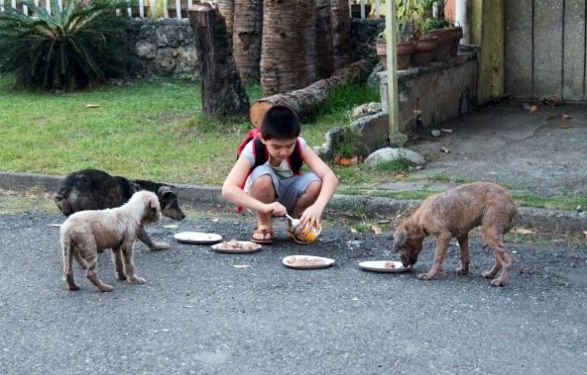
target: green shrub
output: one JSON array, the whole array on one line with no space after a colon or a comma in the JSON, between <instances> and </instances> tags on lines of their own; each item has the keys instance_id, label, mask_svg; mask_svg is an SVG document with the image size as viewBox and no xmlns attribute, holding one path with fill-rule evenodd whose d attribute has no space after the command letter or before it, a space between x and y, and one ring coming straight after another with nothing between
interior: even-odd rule
<instances>
[{"instance_id":1,"label":"green shrub","mask_svg":"<svg viewBox=\"0 0 587 375\"><path fill-rule=\"evenodd\" d=\"M22 2L34 16L25 15L13 8L6 8L4 12L0 12L0 75L12 74L16 79L15 86L53 90L59 89L66 90L91 86L104 82L110 78L125 77L133 61L132 54L126 43L130 18L124 13L129 4L124 0L112 0L66 1L60 11L56 0L51 0L53 14L49 14L43 6L35 6L33 1ZM116 9L121 9L120 16L116 15Z\"/></svg>"}]
</instances>

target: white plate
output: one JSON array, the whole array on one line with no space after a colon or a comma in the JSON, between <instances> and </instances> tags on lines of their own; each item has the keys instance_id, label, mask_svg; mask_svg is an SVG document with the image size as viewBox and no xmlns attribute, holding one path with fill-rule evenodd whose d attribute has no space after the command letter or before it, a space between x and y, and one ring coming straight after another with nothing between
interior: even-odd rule
<instances>
[{"instance_id":1,"label":"white plate","mask_svg":"<svg viewBox=\"0 0 587 375\"><path fill-rule=\"evenodd\" d=\"M193 232L179 232L174 235L174 237L177 241L182 243L197 244L211 244L216 243L222 241L222 236L218 234L213 233Z\"/></svg>"},{"instance_id":2,"label":"white plate","mask_svg":"<svg viewBox=\"0 0 587 375\"><path fill-rule=\"evenodd\" d=\"M286 266L291 268L306 269L312 269L325 268L330 266L334 264L335 260L330 258L308 255L292 255L286 257L282 259L282 263Z\"/></svg>"},{"instance_id":3,"label":"white plate","mask_svg":"<svg viewBox=\"0 0 587 375\"><path fill-rule=\"evenodd\" d=\"M377 272L406 272L409 268L403 266L402 262L396 261L364 261L359 263L359 267L365 270Z\"/></svg>"},{"instance_id":4,"label":"white plate","mask_svg":"<svg viewBox=\"0 0 587 375\"><path fill-rule=\"evenodd\" d=\"M229 253L250 253L258 251L261 247L261 245L250 241L232 241L228 241L216 244L212 246L212 250L213 249L218 252Z\"/></svg>"}]
</instances>

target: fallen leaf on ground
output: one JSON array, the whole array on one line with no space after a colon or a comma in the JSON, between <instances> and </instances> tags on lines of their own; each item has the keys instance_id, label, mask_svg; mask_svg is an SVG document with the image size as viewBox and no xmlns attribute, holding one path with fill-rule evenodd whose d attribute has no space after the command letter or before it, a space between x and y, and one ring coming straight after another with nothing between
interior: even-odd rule
<instances>
[{"instance_id":1,"label":"fallen leaf on ground","mask_svg":"<svg viewBox=\"0 0 587 375\"><path fill-rule=\"evenodd\" d=\"M567 122L563 122L560 126L560 128L568 129L569 128L573 128L573 125Z\"/></svg>"},{"instance_id":2,"label":"fallen leaf on ground","mask_svg":"<svg viewBox=\"0 0 587 375\"><path fill-rule=\"evenodd\" d=\"M450 146L442 146L441 149L442 152L447 153L447 154L451 152L450 148L448 147Z\"/></svg>"},{"instance_id":3,"label":"fallen leaf on ground","mask_svg":"<svg viewBox=\"0 0 587 375\"><path fill-rule=\"evenodd\" d=\"M441 128L440 130L443 132L449 133L449 134L453 132L453 129Z\"/></svg>"},{"instance_id":4,"label":"fallen leaf on ground","mask_svg":"<svg viewBox=\"0 0 587 375\"><path fill-rule=\"evenodd\" d=\"M252 268L252 266L250 265L244 264L240 265L234 264L236 265L232 265L232 267L237 268Z\"/></svg>"},{"instance_id":5,"label":"fallen leaf on ground","mask_svg":"<svg viewBox=\"0 0 587 375\"><path fill-rule=\"evenodd\" d=\"M530 107L529 111L535 113L533 112L537 112L539 111L539 107L535 105L534 105Z\"/></svg>"},{"instance_id":6,"label":"fallen leaf on ground","mask_svg":"<svg viewBox=\"0 0 587 375\"><path fill-rule=\"evenodd\" d=\"M352 227L350 229L351 233L358 233L358 230Z\"/></svg>"},{"instance_id":7,"label":"fallen leaf on ground","mask_svg":"<svg viewBox=\"0 0 587 375\"><path fill-rule=\"evenodd\" d=\"M567 113L563 113L562 116L563 119L571 119L572 117L571 115Z\"/></svg>"},{"instance_id":8,"label":"fallen leaf on ground","mask_svg":"<svg viewBox=\"0 0 587 375\"><path fill-rule=\"evenodd\" d=\"M101 106L97 104L86 104L85 107L88 108L98 108Z\"/></svg>"},{"instance_id":9,"label":"fallen leaf on ground","mask_svg":"<svg viewBox=\"0 0 587 375\"><path fill-rule=\"evenodd\" d=\"M514 231L515 233L522 234L534 234L534 231L529 229L523 228L515 228Z\"/></svg>"},{"instance_id":10,"label":"fallen leaf on ground","mask_svg":"<svg viewBox=\"0 0 587 375\"><path fill-rule=\"evenodd\" d=\"M370 230L373 233L377 235L379 235L383 233L382 228L376 225L371 225Z\"/></svg>"},{"instance_id":11,"label":"fallen leaf on ground","mask_svg":"<svg viewBox=\"0 0 587 375\"><path fill-rule=\"evenodd\" d=\"M347 157L344 157L339 156L335 157L335 163L336 163L342 166L348 166L355 165L361 162L362 158L358 156L355 156L351 158Z\"/></svg>"},{"instance_id":12,"label":"fallen leaf on ground","mask_svg":"<svg viewBox=\"0 0 587 375\"><path fill-rule=\"evenodd\" d=\"M393 176L396 180L397 179L401 180L407 177L408 176L404 173L400 173L402 172L396 174Z\"/></svg>"},{"instance_id":13,"label":"fallen leaf on ground","mask_svg":"<svg viewBox=\"0 0 587 375\"><path fill-rule=\"evenodd\" d=\"M213 222L217 222L220 220L218 218L214 218L210 220Z\"/></svg>"},{"instance_id":14,"label":"fallen leaf on ground","mask_svg":"<svg viewBox=\"0 0 587 375\"><path fill-rule=\"evenodd\" d=\"M173 224L170 224L162 226L167 229L174 229L178 228L178 225Z\"/></svg>"}]
</instances>

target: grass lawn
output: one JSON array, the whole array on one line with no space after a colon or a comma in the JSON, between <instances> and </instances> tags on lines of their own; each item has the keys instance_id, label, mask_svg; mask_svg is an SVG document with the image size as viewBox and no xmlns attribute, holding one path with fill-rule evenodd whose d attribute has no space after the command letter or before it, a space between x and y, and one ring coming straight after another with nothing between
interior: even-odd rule
<instances>
[{"instance_id":1,"label":"grass lawn","mask_svg":"<svg viewBox=\"0 0 587 375\"><path fill-rule=\"evenodd\" d=\"M156 79L100 88L95 90L69 93L11 91L9 78L1 78L0 83L0 138L2 142L0 153L0 171L29 172L62 175L87 167L102 169L114 174L176 183L220 185L234 163L236 148L251 125L246 118L206 118L200 111L201 100L199 83L172 79ZM360 86L342 87L334 93L318 118L302 125L302 134L312 146L322 144L327 130L335 126L349 125L349 110L358 104L379 100L378 90ZM363 166L341 169L334 167L344 183L367 184L377 180L377 176ZM259 86L246 88L251 102L262 96ZM383 179L385 172L378 173Z\"/></svg>"},{"instance_id":2,"label":"grass lawn","mask_svg":"<svg viewBox=\"0 0 587 375\"><path fill-rule=\"evenodd\" d=\"M88 167L103 169L113 174L173 183L221 185L235 161L237 146L251 126L247 118L208 118L201 113L200 83L173 79L156 79L109 86L94 90L69 93L57 93L14 91L10 89L11 81L7 78L0 78L0 170L7 172L29 172L62 175ZM345 126L351 123L349 113L353 107L371 101L379 101L379 90L362 85L342 86L333 92L317 118L302 125L302 135L314 146L322 145L327 130L337 126ZM402 166L391 166L383 170L373 170L362 164L349 167L330 165L341 180L340 193L378 195L401 199L425 199L431 191L396 192L392 193L373 190L376 184L390 180ZM517 195L515 200L526 206L573 209L579 204L587 207L587 198L567 197L541 197L530 195ZM260 86L246 88L251 102L262 96Z\"/></svg>"}]
</instances>

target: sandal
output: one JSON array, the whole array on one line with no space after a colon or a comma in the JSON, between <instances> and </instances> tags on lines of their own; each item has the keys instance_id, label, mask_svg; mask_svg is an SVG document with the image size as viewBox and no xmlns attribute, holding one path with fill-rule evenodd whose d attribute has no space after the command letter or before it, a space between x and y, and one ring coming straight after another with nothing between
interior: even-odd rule
<instances>
[{"instance_id":1,"label":"sandal","mask_svg":"<svg viewBox=\"0 0 587 375\"><path fill-rule=\"evenodd\" d=\"M256 228L251 237L251 242L253 242L259 244L269 244L273 243L274 235L274 234L273 230L263 229Z\"/></svg>"}]
</instances>

